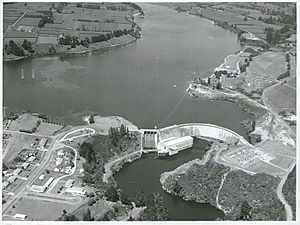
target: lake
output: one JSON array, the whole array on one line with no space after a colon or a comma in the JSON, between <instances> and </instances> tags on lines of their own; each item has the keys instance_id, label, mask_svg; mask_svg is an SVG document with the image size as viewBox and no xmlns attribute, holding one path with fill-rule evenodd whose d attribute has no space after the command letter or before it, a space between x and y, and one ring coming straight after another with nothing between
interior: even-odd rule
<instances>
[{"instance_id":1,"label":"lake","mask_svg":"<svg viewBox=\"0 0 300 225\"><path fill-rule=\"evenodd\" d=\"M203 122L212 123L229 128L246 137L246 133L240 121L250 116L234 103L223 101L210 101L203 99L194 99L187 95L185 91L188 86L188 82L199 76L203 77L211 74L217 66L221 64L226 56L241 49L235 34L219 27L204 19L184 13L179 13L163 5L140 3L146 14L145 18L136 18L136 22L143 28L142 38L128 46L105 51L96 52L82 56L58 57L45 57L5 63L3 77L3 105L7 107L7 111L28 110L35 112L43 112L49 115L60 116L89 110L96 112L103 116L118 115L130 120L140 128L152 128L156 126L163 127L168 125L191 122ZM181 198L164 193L159 184L158 175L162 172L174 169L181 164L204 154L205 142L201 142L198 147L187 150L173 157L162 159L154 159L144 158L125 166L116 176L116 180L126 194L130 195L141 188L163 193L172 220L212 220L223 215L219 210L207 204L200 204L183 201ZM34 69L36 80L31 80L31 70ZM20 80L22 68L25 76L25 80Z\"/></svg>"}]
</instances>

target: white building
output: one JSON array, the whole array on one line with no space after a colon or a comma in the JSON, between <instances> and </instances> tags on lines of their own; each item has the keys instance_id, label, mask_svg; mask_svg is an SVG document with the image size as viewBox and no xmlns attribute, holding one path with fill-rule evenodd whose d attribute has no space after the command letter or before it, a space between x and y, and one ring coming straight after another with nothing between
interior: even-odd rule
<instances>
[{"instance_id":1,"label":"white building","mask_svg":"<svg viewBox=\"0 0 300 225\"><path fill-rule=\"evenodd\" d=\"M14 170L13 175L17 176L18 175L22 172L22 169L20 168L18 168Z\"/></svg>"},{"instance_id":2,"label":"white building","mask_svg":"<svg viewBox=\"0 0 300 225\"><path fill-rule=\"evenodd\" d=\"M10 183L12 183L16 181L17 179L17 177L15 176L11 176L6 180Z\"/></svg>"},{"instance_id":3,"label":"white building","mask_svg":"<svg viewBox=\"0 0 300 225\"><path fill-rule=\"evenodd\" d=\"M24 169L27 169L28 168L30 164L26 162L25 161L22 165L23 170Z\"/></svg>"},{"instance_id":4,"label":"white building","mask_svg":"<svg viewBox=\"0 0 300 225\"><path fill-rule=\"evenodd\" d=\"M168 155L173 155L178 153L179 151L190 148L193 146L193 138L190 136L186 136L178 138L174 137L165 140L158 143L158 154L159 156Z\"/></svg>"},{"instance_id":5,"label":"white building","mask_svg":"<svg viewBox=\"0 0 300 225\"><path fill-rule=\"evenodd\" d=\"M3 181L2 184L2 190L6 188L7 188L7 185L8 187L10 183L7 181Z\"/></svg>"},{"instance_id":6,"label":"white building","mask_svg":"<svg viewBox=\"0 0 300 225\"><path fill-rule=\"evenodd\" d=\"M47 182L43 185L42 186L40 185L31 185L30 190L32 191L42 193L40 192L45 192L46 190L50 185L54 179L53 177L50 177Z\"/></svg>"},{"instance_id":7,"label":"white building","mask_svg":"<svg viewBox=\"0 0 300 225\"><path fill-rule=\"evenodd\" d=\"M73 186L74 182L74 180L70 179L65 183L65 187L67 188L71 188Z\"/></svg>"},{"instance_id":8,"label":"white building","mask_svg":"<svg viewBox=\"0 0 300 225\"><path fill-rule=\"evenodd\" d=\"M62 149L58 151L57 154L59 156L64 156L65 155L63 150Z\"/></svg>"},{"instance_id":9,"label":"white building","mask_svg":"<svg viewBox=\"0 0 300 225\"><path fill-rule=\"evenodd\" d=\"M75 195L84 196L86 195L87 191L82 188L78 187L69 187L71 188L67 188L66 191L67 193Z\"/></svg>"},{"instance_id":10,"label":"white building","mask_svg":"<svg viewBox=\"0 0 300 225\"><path fill-rule=\"evenodd\" d=\"M38 146L39 149L43 149L48 141L48 139L44 138L42 138L39 143Z\"/></svg>"},{"instance_id":11,"label":"white building","mask_svg":"<svg viewBox=\"0 0 300 225\"><path fill-rule=\"evenodd\" d=\"M22 214L15 214L14 217L14 219L19 220L26 220L27 216L28 215Z\"/></svg>"},{"instance_id":12,"label":"white building","mask_svg":"<svg viewBox=\"0 0 300 225\"><path fill-rule=\"evenodd\" d=\"M33 162L36 158L35 156L30 156L27 161L29 162Z\"/></svg>"}]
</instances>

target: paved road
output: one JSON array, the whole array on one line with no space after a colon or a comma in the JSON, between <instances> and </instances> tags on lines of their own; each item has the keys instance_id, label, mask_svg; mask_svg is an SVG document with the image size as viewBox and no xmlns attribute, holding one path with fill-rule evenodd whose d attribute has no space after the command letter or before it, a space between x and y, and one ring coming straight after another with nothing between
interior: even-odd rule
<instances>
[{"instance_id":1,"label":"paved road","mask_svg":"<svg viewBox=\"0 0 300 225\"><path fill-rule=\"evenodd\" d=\"M3 216L10 208L20 197L25 189L31 185L35 180L37 177L49 163L52 155L53 151L48 151L46 152L45 152L44 156L41 160L41 161L40 165L34 168L31 173L27 180L20 184L22 185L18 186L14 192L16 194L10 199L9 199L5 205L4 204L2 210ZM52 140L52 142L49 148L49 149L55 145L55 140Z\"/></svg>"},{"instance_id":2,"label":"paved road","mask_svg":"<svg viewBox=\"0 0 300 225\"><path fill-rule=\"evenodd\" d=\"M64 145L64 146L69 148L73 150L75 152L74 161L74 166L70 174L67 174L57 178L53 181L47 191L49 194L52 190L57 184L60 180L66 177L70 176L74 174L76 170L76 165L77 153L76 149L70 146L66 145Z\"/></svg>"},{"instance_id":3,"label":"paved road","mask_svg":"<svg viewBox=\"0 0 300 225\"><path fill-rule=\"evenodd\" d=\"M5 215L5 214L12 206L22 195L25 189L28 188L50 163L52 156L52 155L56 149L60 148L63 146L60 142L63 135L68 134L68 133L78 129L78 127L74 127L76 128L71 129L71 131L66 131L56 135L57 136L47 136L51 139L51 143L49 147L48 146L48 151L43 153L40 165L34 168L27 179L27 180L23 182L16 188L14 192L15 194L8 200L6 204L3 205L2 210L2 214ZM40 135L33 134L27 134L29 135L38 136ZM9 132L14 132L19 133L19 131L11 131ZM25 133L20 132L23 134Z\"/></svg>"},{"instance_id":4,"label":"paved road","mask_svg":"<svg viewBox=\"0 0 300 225\"><path fill-rule=\"evenodd\" d=\"M136 154L141 153L141 150L140 149L131 153L118 158L110 162L106 163L104 167L105 171L104 175L103 173L102 181L106 183L108 183L108 178L113 174L111 170L111 167L115 164L121 161L127 159L125 158L129 158L135 155Z\"/></svg>"}]
</instances>

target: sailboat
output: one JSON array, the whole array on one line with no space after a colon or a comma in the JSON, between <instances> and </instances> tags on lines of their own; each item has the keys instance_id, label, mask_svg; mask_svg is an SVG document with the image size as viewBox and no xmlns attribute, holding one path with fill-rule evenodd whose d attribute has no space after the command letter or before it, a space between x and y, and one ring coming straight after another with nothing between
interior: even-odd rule
<instances>
[{"instance_id":1,"label":"sailboat","mask_svg":"<svg viewBox=\"0 0 300 225\"><path fill-rule=\"evenodd\" d=\"M21 79L24 80L25 78L23 69L22 67Z\"/></svg>"},{"instance_id":2,"label":"sailboat","mask_svg":"<svg viewBox=\"0 0 300 225\"><path fill-rule=\"evenodd\" d=\"M36 79L35 78L34 69L32 69L32 80Z\"/></svg>"}]
</instances>

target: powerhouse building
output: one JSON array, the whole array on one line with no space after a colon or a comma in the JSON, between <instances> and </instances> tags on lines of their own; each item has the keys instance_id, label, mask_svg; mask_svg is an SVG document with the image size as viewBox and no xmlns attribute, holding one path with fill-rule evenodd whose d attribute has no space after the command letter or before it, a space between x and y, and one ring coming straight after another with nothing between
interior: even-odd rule
<instances>
[{"instance_id":1,"label":"powerhouse building","mask_svg":"<svg viewBox=\"0 0 300 225\"><path fill-rule=\"evenodd\" d=\"M173 155L178 153L179 151L187 149L192 147L193 145L193 138L190 136L186 136L182 137L173 137L165 140L158 143L158 155L160 156Z\"/></svg>"}]
</instances>

